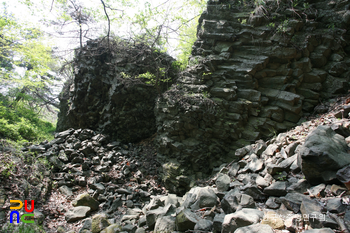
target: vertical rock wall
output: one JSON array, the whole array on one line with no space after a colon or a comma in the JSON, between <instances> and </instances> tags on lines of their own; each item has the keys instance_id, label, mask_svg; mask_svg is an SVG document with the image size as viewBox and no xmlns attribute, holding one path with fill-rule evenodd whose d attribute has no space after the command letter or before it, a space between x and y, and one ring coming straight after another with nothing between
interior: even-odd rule
<instances>
[{"instance_id":1,"label":"vertical rock wall","mask_svg":"<svg viewBox=\"0 0 350 233\"><path fill-rule=\"evenodd\" d=\"M73 84L66 86L61 95L60 111L57 128L57 132L70 128L85 128L95 130L101 133L109 135L113 138L125 142L135 142L151 136L156 132L154 109L155 101L157 95L165 90L176 80L177 74L177 70L173 65L174 59L167 55L155 51L143 44L137 43L129 43L120 40L112 41L109 46L104 40L92 40L83 48L77 51L74 62L74 67L75 71ZM149 84L150 79L144 78L140 78L140 74L147 74L145 77L152 75L156 76L160 73L160 69L163 72L159 76L159 86L153 83Z\"/></svg>"},{"instance_id":2,"label":"vertical rock wall","mask_svg":"<svg viewBox=\"0 0 350 233\"><path fill-rule=\"evenodd\" d=\"M181 76L178 81L172 88L157 99L155 114L157 118L157 144L159 148L158 158L163 162L163 179L171 191L181 193L191 185L191 181L211 173L212 169L235 158L235 150L260 138L270 137L279 132L295 126L303 114L312 113L321 100L347 91L349 81L350 51L348 44L350 37L349 27L350 21L349 1L342 0L330 1L261 1L261 5L254 5L253 1L221 0L209 0L206 11L200 16L198 28L198 38L193 47L190 66Z\"/></svg>"}]
</instances>

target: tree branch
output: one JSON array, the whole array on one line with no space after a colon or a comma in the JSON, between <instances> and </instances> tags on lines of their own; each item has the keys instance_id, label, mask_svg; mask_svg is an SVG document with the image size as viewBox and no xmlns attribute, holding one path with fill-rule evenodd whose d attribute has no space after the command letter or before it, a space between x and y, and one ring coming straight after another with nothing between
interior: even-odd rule
<instances>
[{"instance_id":1,"label":"tree branch","mask_svg":"<svg viewBox=\"0 0 350 233\"><path fill-rule=\"evenodd\" d=\"M106 10L106 6L103 0L101 0L101 1L103 5L104 11L108 21L108 30L107 35L108 49L110 46L109 40L110 34L110 19L108 14Z\"/></svg>"},{"instance_id":2,"label":"tree branch","mask_svg":"<svg viewBox=\"0 0 350 233\"><path fill-rule=\"evenodd\" d=\"M50 12L51 12L53 8L54 0L52 0L51 9L50 7Z\"/></svg>"}]
</instances>

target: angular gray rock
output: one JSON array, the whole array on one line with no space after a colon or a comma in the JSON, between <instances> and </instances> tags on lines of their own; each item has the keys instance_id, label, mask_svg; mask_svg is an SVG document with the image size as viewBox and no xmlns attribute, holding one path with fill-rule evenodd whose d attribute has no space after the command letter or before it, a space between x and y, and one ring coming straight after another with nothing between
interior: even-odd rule
<instances>
[{"instance_id":1,"label":"angular gray rock","mask_svg":"<svg viewBox=\"0 0 350 233\"><path fill-rule=\"evenodd\" d=\"M326 187L326 185L322 183L323 184L320 184L316 186L311 187L308 191L309 191L310 196L316 197L319 196L324 196L324 191Z\"/></svg>"},{"instance_id":2,"label":"angular gray rock","mask_svg":"<svg viewBox=\"0 0 350 233\"><path fill-rule=\"evenodd\" d=\"M155 233L170 233L174 231L175 231L176 226L175 219L176 221L175 217L169 216L163 216L159 218L158 218L155 225L154 232Z\"/></svg>"},{"instance_id":3,"label":"angular gray rock","mask_svg":"<svg viewBox=\"0 0 350 233\"><path fill-rule=\"evenodd\" d=\"M350 188L350 165L348 165L342 168L337 171L336 175L338 179L339 180L346 185L349 190Z\"/></svg>"},{"instance_id":4,"label":"angular gray rock","mask_svg":"<svg viewBox=\"0 0 350 233\"><path fill-rule=\"evenodd\" d=\"M151 229L153 229L158 219L159 218L163 216L167 216L171 215L175 213L175 208L173 205L169 204L168 205L164 207L160 207L156 209L151 210L146 212L146 218L147 226Z\"/></svg>"},{"instance_id":5,"label":"angular gray rock","mask_svg":"<svg viewBox=\"0 0 350 233\"><path fill-rule=\"evenodd\" d=\"M308 219L309 222L312 228L322 228L324 227L323 223L325 222L326 216L325 214L320 211L322 211L322 207L320 205L316 200L304 199L300 207L300 211L305 218Z\"/></svg>"},{"instance_id":6,"label":"angular gray rock","mask_svg":"<svg viewBox=\"0 0 350 233\"><path fill-rule=\"evenodd\" d=\"M243 209L231 214L227 214L224 219L224 221L222 225L222 233L228 233L233 232L238 228L258 223L263 217L264 213L261 211L255 209L245 208Z\"/></svg>"},{"instance_id":7,"label":"angular gray rock","mask_svg":"<svg viewBox=\"0 0 350 233\"><path fill-rule=\"evenodd\" d=\"M315 130L308 135L303 146L300 149L298 153L298 164L306 178L311 184L318 184L324 182L328 182L336 178L336 172L341 168L349 164L350 164L350 156L347 152L348 147L343 136L337 134L328 126L318 126Z\"/></svg>"},{"instance_id":8,"label":"angular gray rock","mask_svg":"<svg viewBox=\"0 0 350 233\"><path fill-rule=\"evenodd\" d=\"M90 212L91 208L86 206L77 206L79 207L75 207L71 210L66 213L65 216L66 221L70 223L71 222L72 222L85 218L89 212Z\"/></svg>"},{"instance_id":9,"label":"angular gray rock","mask_svg":"<svg viewBox=\"0 0 350 233\"><path fill-rule=\"evenodd\" d=\"M271 197L271 195L266 202L267 203L265 203L268 208L273 209L278 209L280 207L281 203L281 201L275 197Z\"/></svg>"},{"instance_id":10,"label":"angular gray rock","mask_svg":"<svg viewBox=\"0 0 350 233\"><path fill-rule=\"evenodd\" d=\"M255 154L253 154L249 156L249 159L247 164L242 170L242 172L251 172L255 173L261 171L264 167L264 163L262 159L259 159L257 155Z\"/></svg>"},{"instance_id":11,"label":"angular gray rock","mask_svg":"<svg viewBox=\"0 0 350 233\"><path fill-rule=\"evenodd\" d=\"M185 208L189 208L189 206L192 210L196 210L205 207L214 207L217 203L217 197L215 192L213 188L209 187L195 187L190 190L184 197L184 201L183 205Z\"/></svg>"},{"instance_id":12,"label":"angular gray rock","mask_svg":"<svg viewBox=\"0 0 350 233\"><path fill-rule=\"evenodd\" d=\"M85 230L91 231L89 230L91 230L92 222L91 218L87 218L83 220L83 225L81 229L80 228L79 233L82 233L84 229Z\"/></svg>"},{"instance_id":13,"label":"angular gray rock","mask_svg":"<svg viewBox=\"0 0 350 233\"><path fill-rule=\"evenodd\" d=\"M67 196L72 196L73 194L73 193L71 189L71 188L68 187L64 185L65 186L61 186L59 189L61 193Z\"/></svg>"},{"instance_id":14,"label":"angular gray rock","mask_svg":"<svg viewBox=\"0 0 350 233\"><path fill-rule=\"evenodd\" d=\"M282 203L283 203L286 208L294 212L294 213L298 213L300 210L301 205L303 200L306 199L310 199L309 197L299 193L288 193L285 197L281 197L280 199Z\"/></svg>"},{"instance_id":15,"label":"angular gray rock","mask_svg":"<svg viewBox=\"0 0 350 233\"><path fill-rule=\"evenodd\" d=\"M255 203L254 199L250 196L245 194L238 193L235 191L230 191L224 196L221 202L221 206L225 213L228 214L233 213L237 210L239 210L243 208L255 208Z\"/></svg>"},{"instance_id":16,"label":"angular gray rock","mask_svg":"<svg viewBox=\"0 0 350 233\"><path fill-rule=\"evenodd\" d=\"M332 213L340 213L345 211L346 207L347 206L342 203L342 198L332 198L327 201L327 210Z\"/></svg>"},{"instance_id":17,"label":"angular gray rock","mask_svg":"<svg viewBox=\"0 0 350 233\"><path fill-rule=\"evenodd\" d=\"M90 207L92 211L98 210L99 209L99 205L98 201L97 201L87 193L83 193L76 197L76 199L72 201L72 205L75 206L86 206Z\"/></svg>"},{"instance_id":18,"label":"angular gray rock","mask_svg":"<svg viewBox=\"0 0 350 233\"><path fill-rule=\"evenodd\" d=\"M213 227L213 222L209 220L204 219L200 219L196 224L194 227L194 232L200 233L203 232L211 232Z\"/></svg>"},{"instance_id":19,"label":"angular gray rock","mask_svg":"<svg viewBox=\"0 0 350 233\"><path fill-rule=\"evenodd\" d=\"M107 218L106 214L102 213L98 214L97 214L92 217L92 224L91 229L92 233L98 233L102 231L104 229L111 225L111 223Z\"/></svg>"},{"instance_id":20,"label":"angular gray rock","mask_svg":"<svg viewBox=\"0 0 350 233\"><path fill-rule=\"evenodd\" d=\"M201 218L196 215L196 214L192 212L189 209L185 209L181 211L176 215L176 228L178 231L182 231L193 230L195 226L200 220Z\"/></svg>"},{"instance_id":21,"label":"angular gray rock","mask_svg":"<svg viewBox=\"0 0 350 233\"><path fill-rule=\"evenodd\" d=\"M213 222L213 229L217 232L221 232L222 228L222 225L224 221L225 215L226 214L223 213L219 214L215 214L215 216Z\"/></svg>"},{"instance_id":22,"label":"angular gray rock","mask_svg":"<svg viewBox=\"0 0 350 233\"><path fill-rule=\"evenodd\" d=\"M216 183L217 189L219 192L223 192L228 190L231 182L231 178L227 175L225 174L219 173L219 175L216 180Z\"/></svg>"},{"instance_id":23,"label":"angular gray rock","mask_svg":"<svg viewBox=\"0 0 350 233\"><path fill-rule=\"evenodd\" d=\"M287 192L296 192L301 193L308 192L306 191L310 188L310 184L306 181L308 180L302 179L299 180L295 183L293 183L287 187Z\"/></svg>"},{"instance_id":24,"label":"angular gray rock","mask_svg":"<svg viewBox=\"0 0 350 233\"><path fill-rule=\"evenodd\" d=\"M297 155L294 155L282 161L281 163L277 164L270 164L267 166L267 170L269 174L274 175L279 172L284 172L282 171L289 172L290 168L294 161L296 161L297 157Z\"/></svg>"},{"instance_id":25,"label":"angular gray rock","mask_svg":"<svg viewBox=\"0 0 350 233\"><path fill-rule=\"evenodd\" d=\"M286 191L287 186L287 182L281 181L277 181L273 183L268 187L264 189L264 193L267 195L276 196L283 196L287 194L287 189Z\"/></svg>"}]
</instances>

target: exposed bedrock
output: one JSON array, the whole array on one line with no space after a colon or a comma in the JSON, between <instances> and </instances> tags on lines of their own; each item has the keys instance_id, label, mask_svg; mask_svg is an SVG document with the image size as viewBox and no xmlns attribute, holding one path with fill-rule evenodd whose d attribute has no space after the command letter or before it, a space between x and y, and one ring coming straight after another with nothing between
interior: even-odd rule
<instances>
[{"instance_id":1,"label":"exposed bedrock","mask_svg":"<svg viewBox=\"0 0 350 233\"><path fill-rule=\"evenodd\" d=\"M209 0L206 11L200 16L197 35L198 39L194 44L188 68L178 76L171 57L157 52L142 44L114 43L111 51L102 40L91 41L75 55L75 77L73 83L67 86L61 97L61 111L57 127L58 131L70 128L88 128L110 136L124 142L136 142L157 133L155 142L158 149L157 160L163 164L162 178L170 192L182 194L194 184L197 178L206 177L221 165L243 157L248 152L243 149L237 150L258 140L268 138L297 125L303 115L313 113L320 101L348 91L350 58L348 54L350 50L347 41L350 41L350 4L349 0L323 1L306 0L300 1L261 1L261 5L255 6L253 1L219 0ZM147 84L148 78L140 78L140 74L152 74L159 77L159 71L164 81L159 89L153 84ZM259 171L261 162L257 159L249 169ZM249 148L257 154L267 148Z\"/></svg>"},{"instance_id":2,"label":"exposed bedrock","mask_svg":"<svg viewBox=\"0 0 350 233\"><path fill-rule=\"evenodd\" d=\"M303 4L291 6L289 1L267 1L262 9L269 16L263 16L253 4L239 3L245 1L219 1L209 0L206 11L199 18L198 38L194 45L189 67L172 87L157 99L155 110L157 122L157 136L156 141L159 148L158 159L163 162L163 178L169 190L180 194L190 187L196 179L209 174L222 164L244 156L238 149L261 138L267 138L296 125L303 115L313 113L320 100L329 98L337 94L345 93L348 89L350 59L348 55L350 48L346 43L349 39L349 1L302 1Z\"/></svg>"},{"instance_id":3,"label":"exposed bedrock","mask_svg":"<svg viewBox=\"0 0 350 233\"><path fill-rule=\"evenodd\" d=\"M60 97L61 103L61 107L57 127L57 132L71 128L88 128L110 136L112 138L124 142L136 142L151 136L156 133L156 124L154 110L155 100L158 94L162 92L169 87L176 79L178 73L173 63L175 60L168 55L160 53L143 44L137 43L130 43L120 40L113 41L109 47L105 41L101 40L93 40L88 42L85 47L77 51L74 62L74 80L66 85ZM156 80L157 75L159 75L159 85L154 85L153 81ZM154 80L149 79L153 76Z\"/></svg>"}]
</instances>

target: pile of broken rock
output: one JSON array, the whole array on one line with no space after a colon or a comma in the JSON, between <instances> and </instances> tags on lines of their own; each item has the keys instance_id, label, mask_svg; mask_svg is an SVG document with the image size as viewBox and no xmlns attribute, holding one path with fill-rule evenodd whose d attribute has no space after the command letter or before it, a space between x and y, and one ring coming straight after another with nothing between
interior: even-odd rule
<instances>
[{"instance_id":1,"label":"pile of broken rock","mask_svg":"<svg viewBox=\"0 0 350 233\"><path fill-rule=\"evenodd\" d=\"M350 123L345 119L328 117L303 123L289 132L280 134L266 142L261 140L237 150L236 155L239 159L229 164L222 165L210 180L194 187L182 197L167 193L157 182L156 172L158 164L149 157L142 157L142 146L127 145L116 142L109 143L106 137L89 130L68 130L57 134L54 141L26 148L47 157L54 166L54 176L61 193L72 200L68 211L62 210L66 222L53 231L58 232L101 233L122 232L136 233L147 232L220 232L224 233L285 232L349 232L350 224L350 195L346 187L350 180L350 155L348 151L350 140ZM150 180L145 179L147 174L156 179Z\"/></svg>"},{"instance_id":2,"label":"pile of broken rock","mask_svg":"<svg viewBox=\"0 0 350 233\"><path fill-rule=\"evenodd\" d=\"M206 187L193 187L184 197L176 199L173 195L153 197L150 203L143 208L148 229L157 232L167 232L180 231L236 233L310 232L348 232L350 225L349 194L344 185L350 181L350 166L345 166L350 163L350 156L347 143L350 139L349 123L344 120L332 119L323 119L319 122L312 121L304 123L293 130L280 134L275 138L267 142L259 141L236 151L236 155L242 159L221 168L220 170Z\"/></svg>"}]
</instances>

